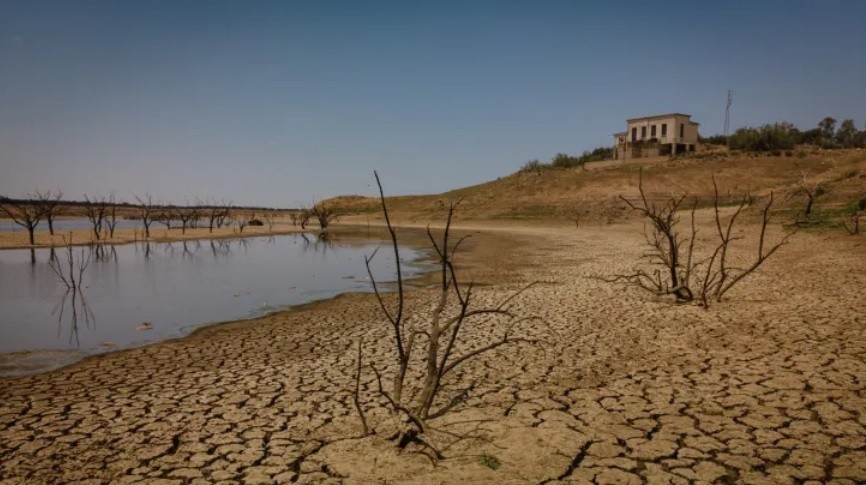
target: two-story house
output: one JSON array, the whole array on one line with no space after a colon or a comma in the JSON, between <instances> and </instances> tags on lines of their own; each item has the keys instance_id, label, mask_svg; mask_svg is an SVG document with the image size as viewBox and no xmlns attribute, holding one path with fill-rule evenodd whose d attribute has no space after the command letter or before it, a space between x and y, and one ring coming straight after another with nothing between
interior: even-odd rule
<instances>
[{"instance_id":1,"label":"two-story house","mask_svg":"<svg viewBox=\"0 0 866 485\"><path fill-rule=\"evenodd\" d=\"M699 123L692 121L690 115L678 113L668 114L627 119L627 131L614 134L614 158L622 160L645 157L673 155L680 153L695 151L698 141L698 131Z\"/></svg>"}]
</instances>

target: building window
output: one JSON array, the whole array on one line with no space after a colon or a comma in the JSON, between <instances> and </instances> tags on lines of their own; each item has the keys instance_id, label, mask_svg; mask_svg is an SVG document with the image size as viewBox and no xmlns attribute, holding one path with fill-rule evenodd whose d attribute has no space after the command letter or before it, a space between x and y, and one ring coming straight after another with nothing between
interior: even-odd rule
<instances>
[{"instance_id":1,"label":"building window","mask_svg":"<svg viewBox=\"0 0 866 485\"><path fill-rule=\"evenodd\" d=\"M667 136L667 125L666 123L661 125L661 137L663 138Z\"/></svg>"},{"instance_id":2,"label":"building window","mask_svg":"<svg viewBox=\"0 0 866 485\"><path fill-rule=\"evenodd\" d=\"M680 135L679 133L680 138L684 138L684 124L681 123L680 126Z\"/></svg>"},{"instance_id":3,"label":"building window","mask_svg":"<svg viewBox=\"0 0 866 485\"><path fill-rule=\"evenodd\" d=\"M646 137L646 126L642 126L644 127L641 127L641 139L645 139Z\"/></svg>"},{"instance_id":4,"label":"building window","mask_svg":"<svg viewBox=\"0 0 866 485\"><path fill-rule=\"evenodd\" d=\"M633 142L637 140L637 128L635 127L633 128L632 129L632 140Z\"/></svg>"},{"instance_id":5,"label":"building window","mask_svg":"<svg viewBox=\"0 0 866 485\"><path fill-rule=\"evenodd\" d=\"M656 125L652 125L651 128L651 137L656 137Z\"/></svg>"}]
</instances>

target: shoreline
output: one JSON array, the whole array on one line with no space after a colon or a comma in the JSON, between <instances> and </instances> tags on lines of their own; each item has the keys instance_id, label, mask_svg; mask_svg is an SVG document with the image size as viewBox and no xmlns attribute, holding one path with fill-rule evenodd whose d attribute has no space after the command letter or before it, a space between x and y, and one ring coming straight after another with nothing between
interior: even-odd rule
<instances>
[{"instance_id":1,"label":"shoreline","mask_svg":"<svg viewBox=\"0 0 866 485\"><path fill-rule=\"evenodd\" d=\"M84 351L73 349L43 349L23 350L0 353L0 369L9 364L10 370L0 370L0 383L4 379L13 379L49 373L72 367L92 359L97 359L114 354L170 342L194 338L197 333L216 327L235 325L242 326L260 320L266 320L271 317L316 309L350 295L372 295L372 288L364 291L343 291L329 297L310 300L302 303L281 306L263 314L241 318L207 322L186 324L183 328L189 328L183 334L127 347L109 348L102 351ZM425 270L424 266L436 262L430 247L422 244L426 241L426 234L419 234L419 228L404 228L400 240L401 246L416 250L420 256L410 264L419 266L419 273L404 279L407 292L433 282L436 269L431 266ZM22 358L26 363L31 361L27 357L35 357L38 362L45 354L55 354L62 359L60 364L33 371L20 371L15 368L15 361ZM359 240L368 242L380 239L370 234L360 235L358 226L345 226L335 227L335 243L344 242L352 243ZM383 294L393 293L396 280L379 281ZM258 237L281 236L308 232L306 231L246 235L242 237ZM134 242L117 242L116 244L134 244ZM157 243L169 243L178 241L161 241Z\"/></svg>"},{"instance_id":2,"label":"shoreline","mask_svg":"<svg viewBox=\"0 0 866 485\"><path fill-rule=\"evenodd\" d=\"M28 235L26 231L0 231L0 250L60 248L68 246L63 239L72 234L72 246L103 245L118 245L149 242L154 243L162 243L201 240L242 238L262 236L293 234L307 232L315 232L314 228L302 229L298 226L280 227L276 224L274 230L261 226L247 226L242 234L236 232L237 228L220 228L211 233L207 228L188 228L186 234L181 233L181 228L163 229L151 229L151 238L143 238L143 230L139 228L116 229L115 238L94 240L92 231L84 229L62 232L56 231L55 235L50 235L47 230L35 232L36 245L30 245L27 239Z\"/></svg>"},{"instance_id":3,"label":"shoreline","mask_svg":"<svg viewBox=\"0 0 866 485\"><path fill-rule=\"evenodd\" d=\"M26 230L4 231L0 230L0 250L64 248L68 245L62 241L72 232L72 246L105 245L120 245L138 243L163 243L223 239L238 239L252 237L285 235L322 232L318 226L313 224L304 229L284 223L277 223L272 231L266 226L247 226L242 234L237 233L236 227L223 227L208 233L208 228L188 228L186 234L182 234L180 228L164 229L151 229L152 236L148 239L142 238L143 230L139 228L116 229L115 238L94 240L90 229L79 229L63 232L56 231L55 235L51 236L46 229L36 231L36 244L31 246L27 240L28 236ZM514 231L522 233L548 228L566 228L573 227L573 223L556 219L514 220L458 219L452 225L455 231ZM332 223L329 230L336 231L374 231L381 232L386 225L381 217L370 219L362 215L347 215L340 220ZM419 222L417 216L405 216L397 214L391 217L395 228L407 230L440 229L444 228L444 222L436 219L431 222ZM429 240L424 237L425 247L429 246Z\"/></svg>"}]
</instances>

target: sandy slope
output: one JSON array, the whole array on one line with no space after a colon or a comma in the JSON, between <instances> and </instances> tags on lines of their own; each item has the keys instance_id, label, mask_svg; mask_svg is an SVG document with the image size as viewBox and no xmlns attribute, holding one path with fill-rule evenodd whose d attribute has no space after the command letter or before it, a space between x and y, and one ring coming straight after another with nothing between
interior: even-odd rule
<instances>
[{"instance_id":1,"label":"sandy slope","mask_svg":"<svg viewBox=\"0 0 866 485\"><path fill-rule=\"evenodd\" d=\"M288 313L206 329L188 338L90 359L72 367L44 375L0 380L0 477L12 483L66 482L82 479L137 481L160 478L195 483L235 480L251 483L289 482L538 483L558 479L583 483L801 483L808 480L841 483L866 482L866 324L863 291L866 286L866 239L801 233L767 268L730 294L730 300L708 310L672 302L589 278L631 268L642 241L638 224L590 228L496 227L478 232L463 262L477 280L491 284L478 289L478 301L490 304L527 281L543 281L520 298L516 310L543 317L546 324L525 329L524 334L544 339L541 345L510 348L460 368L448 385L478 384L462 411L443 419L436 426L462 431L479 423L447 424L463 420L479 420L487 440L458 442L436 466L416 453L398 453L384 436L361 437L351 398L356 341L363 336L365 359L386 362L387 328L370 295L348 295ZM467 332L467 345L479 345L497 330L497 322L482 320ZM435 290L428 288L411 292L412 308L429 308ZM364 378L364 403L370 409L378 402L370 372ZM481 464L480 454L495 456L502 466L495 470Z\"/></svg>"}]
</instances>

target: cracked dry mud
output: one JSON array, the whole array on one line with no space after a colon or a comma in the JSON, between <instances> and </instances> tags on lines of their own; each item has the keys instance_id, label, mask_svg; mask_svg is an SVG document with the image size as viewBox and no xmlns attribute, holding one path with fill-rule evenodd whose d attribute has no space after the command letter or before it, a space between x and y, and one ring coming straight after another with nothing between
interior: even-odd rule
<instances>
[{"instance_id":1,"label":"cracked dry mud","mask_svg":"<svg viewBox=\"0 0 866 485\"><path fill-rule=\"evenodd\" d=\"M3 483L146 482L175 483L369 482L692 483L863 483L866 479L866 260L863 239L801 234L761 271L730 293L729 300L708 310L664 300L587 277L631 268L641 242L640 225L580 229L516 228L511 236L491 231L476 236L470 271L491 285L478 289L478 299L488 304L527 281L542 280L516 303L520 313L540 315L548 323L525 332L545 340L540 346L512 347L466 365L454 376L453 387L479 380L465 407L444 421L482 420L487 440L458 442L436 466L418 454L397 451L384 437L362 437L352 402L355 344L363 335L365 359L384 359L388 350L386 328L371 295L347 295L288 313L205 329L187 338L98 357L49 374L0 380L0 478ZM480 324L467 333L470 345L490 336L492 327ZM370 375L364 375L364 401L367 408L378 402ZM412 304L431 300L434 289L412 291ZM502 465L495 471L481 464L480 454L494 455ZM527 258L519 269L512 262Z\"/></svg>"}]
</instances>

